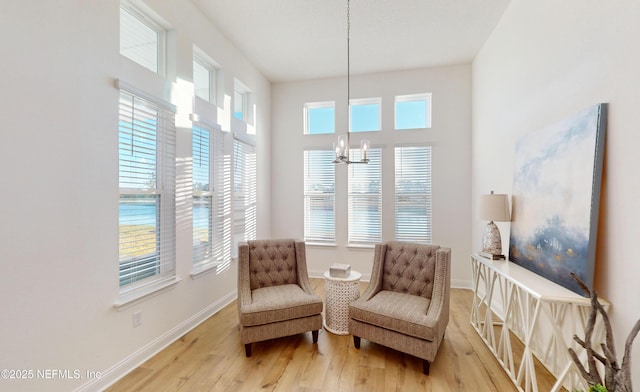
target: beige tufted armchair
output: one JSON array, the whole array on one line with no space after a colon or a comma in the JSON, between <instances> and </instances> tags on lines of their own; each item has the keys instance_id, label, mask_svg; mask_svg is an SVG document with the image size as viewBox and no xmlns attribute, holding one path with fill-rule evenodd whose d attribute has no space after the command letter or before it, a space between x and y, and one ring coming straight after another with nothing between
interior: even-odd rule
<instances>
[{"instance_id":1,"label":"beige tufted armchair","mask_svg":"<svg viewBox=\"0 0 640 392\"><path fill-rule=\"evenodd\" d=\"M241 340L245 345L245 353L247 357L251 356L251 343L312 331L313 342L317 344L318 332L322 327L322 317L323 303L321 298L314 293L309 283L306 262L305 243L288 239L286 240L273 240L251 241L239 244L238 299L238 307Z\"/></svg>"},{"instance_id":2,"label":"beige tufted armchair","mask_svg":"<svg viewBox=\"0 0 640 392\"><path fill-rule=\"evenodd\" d=\"M444 336L449 317L450 273L450 249L432 245L425 245L402 242L389 242L376 245L371 280L362 297L350 304L349 311L349 332L353 335L355 348L360 348L361 337L368 340L423 359L423 372L428 375L430 364L434 359Z\"/></svg>"}]
</instances>

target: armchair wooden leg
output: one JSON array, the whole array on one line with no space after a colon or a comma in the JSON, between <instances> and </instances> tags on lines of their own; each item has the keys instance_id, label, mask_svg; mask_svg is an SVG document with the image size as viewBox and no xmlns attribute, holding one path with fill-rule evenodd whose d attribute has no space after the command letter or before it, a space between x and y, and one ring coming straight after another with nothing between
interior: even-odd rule
<instances>
[{"instance_id":1,"label":"armchair wooden leg","mask_svg":"<svg viewBox=\"0 0 640 392\"><path fill-rule=\"evenodd\" d=\"M246 344L245 345L245 353L246 357L250 357L252 352L252 344L250 343Z\"/></svg>"},{"instance_id":2,"label":"armchair wooden leg","mask_svg":"<svg viewBox=\"0 0 640 392\"><path fill-rule=\"evenodd\" d=\"M360 348L361 338L356 336L353 336L354 341L354 345L356 349L358 349Z\"/></svg>"},{"instance_id":3,"label":"armchair wooden leg","mask_svg":"<svg viewBox=\"0 0 640 392\"><path fill-rule=\"evenodd\" d=\"M423 359L423 372L425 375L429 375L430 366L430 362L428 361Z\"/></svg>"},{"instance_id":4,"label":"armchair wooden leg","mask_svg":"<svg viewBox=\"0 0 640 392\"><path fill-rule=\"evenodd\" d=\"M318 342L318 338L319 330L316 330L312 331L312 333L313 343L317 343Z\"/></svg>"}]
</instances>

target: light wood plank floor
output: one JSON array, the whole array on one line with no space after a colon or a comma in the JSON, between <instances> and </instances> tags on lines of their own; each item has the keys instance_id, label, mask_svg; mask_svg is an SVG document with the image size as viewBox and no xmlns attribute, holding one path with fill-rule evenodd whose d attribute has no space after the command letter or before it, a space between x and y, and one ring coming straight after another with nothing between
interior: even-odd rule
<instances>
[{"instance_id":1,"label":"light wood plank floor","mask_svg":"<svg viewBox=\"0 0 640 392\"><path fill-rule=\"evenodd\" d=\"M253 344L252 357L246 359L239 335L236 302L232 303L153 357L109 388L108 392L133 391L259 391L467 391L515 391L513 384L471 326L469 320L473 294L470 290L452 289L450 316L445 338L431 367L429 376L423 375L421 360L364 340L359 350L354 348L352 336L338 336L321 329L318 344L314 346L310 333ZM539 378L538 387L540 391L548 391L556 380L542 369L545 375ZM310 279L314 290L323 297L325 289L323 279ZM362 292L368 283L361 283ZM514 345L523 346L514 340Z\"/></svg>"}]
</instances>

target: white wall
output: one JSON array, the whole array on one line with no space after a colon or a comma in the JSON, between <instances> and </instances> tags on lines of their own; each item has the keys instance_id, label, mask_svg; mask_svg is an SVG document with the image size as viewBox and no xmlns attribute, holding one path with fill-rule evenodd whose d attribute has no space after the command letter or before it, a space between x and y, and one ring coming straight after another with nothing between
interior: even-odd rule
<instances>
[{"instance_id":1,"label":"white wall","mask_svg":"<svg viewBox=\"0 0 640 392\"><path fill-rule=\"evenodd\" d=\"M427 143L433 145L433 243L452 248L452 284L468 286L471 279L469 263L471 225L468 219L471 213L470 188L470 159L471 93L470 64L435 68L351 76L351 99L382 97L382 132L352 133L352 144L357 144L361 138L368 138L374 146L383 146L383 240L392 240L394 236L394 189L393 154L394 144ZM344 133L347 125L346 78L330 79L274 84L272 88L272 236L304 238L303 195L303 149L311 147L331 149L337 135L303 135L303 105L307 102L336 101L336 134ZM347 168L339 165L336 169L336 247L307 246L307 254L310 274L320 276L333 262L349 263L368 279L371 273L373 250L347 248ZM394 131L394 96L399 95L432 92L433 128L425 130Z\"/></svg>"},{"instance_id":2,"label":"white wall","mask_svg":"<svg viewBox=\"0 0 640 392\"><path fill-rule=\"evenodd\" d=\"M489 189L510 193L512 184L515 140L520 136L561 120L590 105L601 102L609 103L603 182L598 233L595 287L601 296L612 303L610 312L620 360L624 342L631 328L640 315L640 292L637 288L640 274L635 243L640 237L640 211L637 200L640 190L637 169L640 165L640 156L637 152L640 137L637 130L638 92L640 88L640 23L640 3L629 0L606 2L596 0L538 1L513 0L498 26L473 63L473 125L472 198L474 215L477 196ZM632 356L634 360L632 370L634 385L640 385L640 342L636 341ZM473 220L473 249L479 246L483 224ZM508 223L501 227L505 248L508 243Z\"/></svg>"},{"instance_id":3,"label":"white wall","mask_svg":"<svg viewBox=\"0 0 640 392\"><path fill-rule=\"evenodd\" d=\"M118 93L113 80L120 78L180 105L184 103L177 98L184 80L191 81L193 43L217 60L224 70L224 93L233 96L233 77L238 77L255 92L256 114L255 125L258 136L258 175L259 179L258 202L258 236L269 236L270 211L270 83L212 26L190 2L147 1L148 5L176 30L171 34L169 82L145 75L140 67L119 56L119 1L91 1L60 0L54 2L6 0L0 4L0 34L3 38L0 91L0 166L3 170L0 198L0 281L2 369L60 369L101 372L102 379L66 379L0 380L0 389L13 391L95 389L106 385L235 297L235 264L222 273L208 273L196 279L190 278L192 245L187 193L179 195L177 245L177 275L181 280L175 287L120 312L112 306L118 298L118 164L117 139ZM188 123L178 124L178 165L189 160L191 140ZM143 324L133 329L132 312L141 310ZM183 167L179 167L178 184L188 181ZM190 108L180 107L178 115L184 119Z\"/></svg>"}]
</instances>

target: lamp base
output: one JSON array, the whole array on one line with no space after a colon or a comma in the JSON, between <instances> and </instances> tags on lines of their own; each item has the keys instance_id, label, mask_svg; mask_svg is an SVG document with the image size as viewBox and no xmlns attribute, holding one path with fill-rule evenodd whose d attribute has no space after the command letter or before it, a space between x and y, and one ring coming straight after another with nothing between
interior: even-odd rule
<instances>
[{"instance_id":1,"label":"lamp base","mask_svg":"<svg viewBox=\"0 0 640 392\"><path fill-rule=\"evenodd\" d=\"M497 226L492 220L487 225L484 230L482 242L483 247L482 252L493 255L502 255L501 236L499 230Z\"/></svg>"},{"instance_id":2,"label":"lamp base","mask_svg":"<svg viewBox=\"0 0 640 392\"><path fill-rule=\"evenodd\" d=\"M507 258L502 254L493 254L481 251L477 253L482 257L493 260L504 260Z\"/></svg>"}]
</instances>

